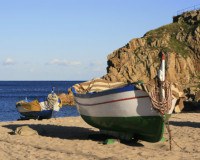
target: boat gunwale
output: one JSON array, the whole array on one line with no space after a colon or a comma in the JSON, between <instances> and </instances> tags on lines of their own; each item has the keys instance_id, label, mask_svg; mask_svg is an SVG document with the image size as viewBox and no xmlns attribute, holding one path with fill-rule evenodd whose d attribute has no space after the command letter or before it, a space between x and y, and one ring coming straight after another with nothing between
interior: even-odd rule
<instances>
[{"instance_id":1,"label":"boat gunwale","mask_svg":"<svg viewBox=\"0 0 200 160\"><path fill-rule=\"evenodd\" d=\"M130 91L139 90L141 89L138 89L135 85L131 84L127 84L119 87L106 90L98 92L94 92L80 93L76 92L76 91L74 87L72 87L72 91L75 97L84 98L92 98L96 97L105 96L107 95L120 93Z\"/></svg>"}]
</instances>

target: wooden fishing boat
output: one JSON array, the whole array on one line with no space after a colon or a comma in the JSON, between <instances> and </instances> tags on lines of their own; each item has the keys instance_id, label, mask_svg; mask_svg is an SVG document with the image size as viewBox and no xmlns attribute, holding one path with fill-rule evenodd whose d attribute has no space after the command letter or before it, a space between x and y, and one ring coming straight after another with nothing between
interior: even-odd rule
<instances>
[{"instance_id":1,"label":"wooden fishing boat","mask_svg":"<svg viewBox=\"0 0 200 160\"><path fill-rule=\"evenodd\" d=\"M42 98L31 101L26 100L22 100L16 103L16 107L18 112L20 113L21 117L21 119L48 119L52 117L53 112L59 111L59 110L62 106L62 104L60 100L55 93L50 93L46 99Z\"/></svg>"},{"instance_id":2,"label":"wooden fishing boat","mask_svg":"<svg viewBox=\"0 0 200 160\"><path fill-rule=\"evenodd\" d=\"M167 109L160 109L160 110L156 108L157 104L154 100L153 94L151 94L144 90L140 89L139 84L126 84L118 82L116 83L109 83L105 81L101 80L93 80L85 83L77 84L72 87L72 91L74 95L77 108L83 120L92 126L96 127L105 133L120 136L121 138L125 137L125 138L138 140L139 139L151 142L157 142L162 138L163 134L164 126L166 117L170 116L175 106L176 98L172 99L171 92L167 92L163 92L163 88L160 88L160 93L163 103L160 105L171 106ZM160 75L160 79L165 78L163 75Z\"/></svg>"}]
</instances>

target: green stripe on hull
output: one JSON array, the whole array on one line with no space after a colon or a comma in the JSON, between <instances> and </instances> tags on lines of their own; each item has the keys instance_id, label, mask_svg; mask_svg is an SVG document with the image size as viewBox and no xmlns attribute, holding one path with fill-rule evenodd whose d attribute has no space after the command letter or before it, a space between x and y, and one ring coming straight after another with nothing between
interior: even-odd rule
<instances>
[{"instance_id":1,"label":"green stripe on hull","mask_svg":"<svg viewBox=\"0 0 200 160\"><path fill-rule=\"evenodd\" d=\"M114 131L123 133L132 134L134 139L135 138L136 138L150 142L158 142L162 138L164 129L164 122L162 117L160 116L147 116L127 117L93 117L81 115L84 120L89 124L94 127L98 128L102 130Z\"/></svg>"}]
</instances>

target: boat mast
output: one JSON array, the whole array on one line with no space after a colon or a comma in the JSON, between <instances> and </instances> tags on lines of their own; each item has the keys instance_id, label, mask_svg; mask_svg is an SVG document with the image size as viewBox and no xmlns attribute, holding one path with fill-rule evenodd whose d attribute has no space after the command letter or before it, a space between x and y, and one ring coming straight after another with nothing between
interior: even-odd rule
<instances>
[{"instance_id":1,"label":"boat mast","mask_svg":"<svg viewBox=\"0 0 200 160\"><path fill-rule=\"evenodd\" d=\"M165 91L164 87L165 77L165 55L162 51L162 59L160 68L158 73L158 77L160 81L160 101L163 102L165 98Z\"/></svg>"}]
</instances>

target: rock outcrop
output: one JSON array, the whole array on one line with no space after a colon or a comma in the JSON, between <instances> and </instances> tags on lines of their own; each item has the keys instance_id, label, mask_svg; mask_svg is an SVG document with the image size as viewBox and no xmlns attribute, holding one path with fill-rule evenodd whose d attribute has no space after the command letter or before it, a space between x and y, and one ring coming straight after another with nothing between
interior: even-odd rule
<instances>
[{"instance_id":1,"label":"rock outcrop","mask_svg":"<svg viewBox=\"0 0 200 160\"><path fill-rule=\"evenodd\" d=\"M116 81L133 82L140 81L147 82L151 79L155 77L160 64L160 53L163 52L167 55L167 76L169 80L176 83L178 82L182 87L184 89L192 87L196 88L200 87L200 10L194 10L196 11L187 12L177 16L173 18L173 23L169 24L148 32L142 37L133 39L128 43L124 46L116 50L112 53L108 55L107 68L107 74L103 76L104 79L112 81Z\"/></svg>"},{"instance_id":2,"label":"rock outcrop","mask_svg":"<svg viewBox=\"0 0 200 160\"><path fill-rule=\"evenodd\" d=\"M108 55L107 59L107 74L101 77L103 79L114 82L120 81L123 82L135 82L140 81L147 82L155 77L157 74L158 69L160 65L160 56L161 52L165 53L167 57L167 68L166 66L168 80L177 85L181 86L181 89L185 91L186 97L188 94L188 99L195 99L200 100L199 96L200 84L200 10L196 10L194 11L186 12L180 15L173 17L173 23L169 24L148 32L141 38L135 38L131 40L124 46L116 50L112 53ZM66 103L74 104L73 97L69 89L67 96L65 95L68 99ZM182 110L184 108L179 106L178 110ZM199 93L196 95L197 91Z\"/></svg>"},{"instance_id":3,"label":"rock outcrop","mask_svg":"<svg viewBox=\"0 0 200 160\"><path fill-rule=\"evenodd\" d=\"M72 92L70 88L69 87L67 95L66 93L62 93L58 95L59 99L61 100L62 106L71 105L69 106L75 105L74 101L74 97Z\"/></svg>"}]
</instances>

